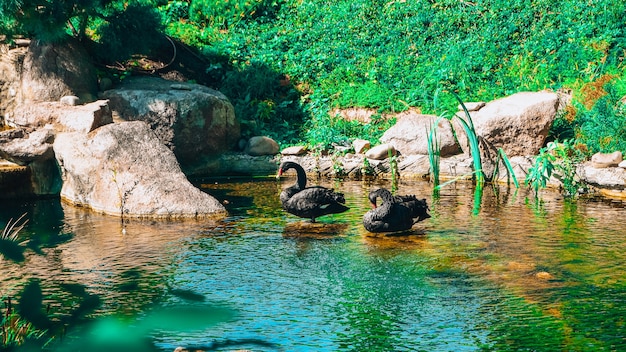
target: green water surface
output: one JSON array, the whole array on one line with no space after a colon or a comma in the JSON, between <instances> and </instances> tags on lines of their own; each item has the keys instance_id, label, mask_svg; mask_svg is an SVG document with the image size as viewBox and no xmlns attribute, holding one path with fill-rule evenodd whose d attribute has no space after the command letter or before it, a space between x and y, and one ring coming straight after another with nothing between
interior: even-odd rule
<instances>
[{"instance_id":1,"label":"green water surface","mask_svg":"<svg viewBox=\"0 0 626 352\"><path fill-rule=\"evenodd\" d=\"M524 190L487 187L478 195L470 184L456 183L433 195L431 184L422 181L400 182L397 192L427 198L433 217L415 225L412 230L401 235L370 234L361 227L362 216L369 208L366 196L370 189L391 184L360 181L318 182L344 192L350 209L347 213L324 217L314 224L283 212L277 196L293 179L219 180L198 180L198 186L225 203L230 215L227 219L196 222L131 221L123 225L119 219L62 204L58 199L6 202L1 206L0 226L26 212L29 222L19 237L27 240L22 260L0 260L1 297L18 298L28 284L40 287L50 329L57 337L45 347L49 350L112 350L117 347L149 351L173 351L177 346L198 347L206 350L307 351L626 351L626 252L623 203L595 200L568 202L547 191L539 202Z\"/></svg>"}]
</instances>

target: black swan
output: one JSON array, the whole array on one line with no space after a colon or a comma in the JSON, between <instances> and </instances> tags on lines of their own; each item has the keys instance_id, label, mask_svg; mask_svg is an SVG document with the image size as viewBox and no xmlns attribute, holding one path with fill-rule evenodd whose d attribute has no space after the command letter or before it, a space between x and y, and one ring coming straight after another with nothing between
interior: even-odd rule
<instances>
[{"instance_id":1,"label":"black swan","mask_svg":"<svg viewBox=\"0 0 626 352\"><path fill-rule=\"evenodd\" d=\"M367 212L363 218L363 224L366 230L376 233L383 232L395 232L408 230L417 222L430 218L428 211L429 210L425 199L417 199L414 195L398 196L393 196L390 191L380 188L370 192L368 197L373 209ZM378 196L382 198L383 202L379 207L376 204Z\"/></svg>"},{"instance_id":2,"label":"black swan","mask_svg":"<svg viewBox=\"0 0 626 352\"><path fill-rule=\"evenodd\" d=\"M280 195L280 199L283 209L292 214L304 218L309 218L313 222L320 216L345 212L350 209L345 204L345 199L343 194L321 186L316 186L306 187L306 174L302 166L294 162L286 161L281 164L278 170L277 178L279 177L286 171L290 169L295 169L297 177L296 183L282 191Z\"/></svg>"}]
</instances>

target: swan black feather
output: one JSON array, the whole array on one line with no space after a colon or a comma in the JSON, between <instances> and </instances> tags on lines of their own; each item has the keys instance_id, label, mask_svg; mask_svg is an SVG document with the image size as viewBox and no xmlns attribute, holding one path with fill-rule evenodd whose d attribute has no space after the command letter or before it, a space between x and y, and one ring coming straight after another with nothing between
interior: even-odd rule
<instances>
[{"instance_id":1,"label":"swan black feather","mask_svg":"<svg viewBox=\"0 0 626 352\"><path fill-rule=\"evenodd\" d=\"M282 163L279 167L277 176L281 176L286 170L295 169L297 177L295 184L283 190L280 195L280 199L283 209L289 213L302 218L308 218L314 223L318 217L326 215L341 213L350 209L345 204L344 195L331 189L320 186L306 187L306 174L302 166L294 162L288 161Z\"/></svg>"},{"instance_id":2,"label":"swan black feather","mask_svg":"<svg viewBox=\"0 0 626 352\"><path fill-rule=\"evenodd\" d=\"M363 218L363 224L366 230L376 233L385 232L395 232L408 230L416 223L431 217L428 213L428 207L425 199L418 199L415 195L393 196L390 191L380 188L370 192L368 197L373 209L367 212ZM377 197L382 198L382 204L377 207Z\"/></svg>"}]
</instances>

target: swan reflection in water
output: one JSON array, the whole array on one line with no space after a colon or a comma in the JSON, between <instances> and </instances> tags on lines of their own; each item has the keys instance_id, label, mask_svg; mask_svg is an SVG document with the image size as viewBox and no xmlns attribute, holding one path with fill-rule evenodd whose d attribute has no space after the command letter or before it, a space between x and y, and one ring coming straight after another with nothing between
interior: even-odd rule
<instances>
[{"instance_id":1,"label":"swan reflection in water","mask_svg":"<svg viewBox=\"0 0 626 352\"><path fill-rule=\"evenodd\" d=\"M347 223L316 223L301 221L297 221L286 224L283 231L283 237L290 238L326 239L336 237L342 237L346 236L348 225Z\"/></svg>"}]
</instances>

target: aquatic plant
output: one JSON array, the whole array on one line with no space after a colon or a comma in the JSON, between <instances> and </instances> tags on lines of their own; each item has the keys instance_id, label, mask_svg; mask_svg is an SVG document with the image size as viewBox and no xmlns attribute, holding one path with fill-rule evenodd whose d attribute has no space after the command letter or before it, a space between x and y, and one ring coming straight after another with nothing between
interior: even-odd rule
<instances>
[{"instance_id":1,"label":"aquatic plant","mask_svg":"<svg viewBox=\"0 0 626 352\"><path fill-rule=\"evenodd\" d=\"M365 157L364 156L363 161L361 168L361 175L368 176L374 176L375 173L367 157Z\"/></svg>"},{"instance_id":2,"label":"aquatic plant","mask_svg":"<svg viewBox=\"0 0 626 352\"><path fill-rule=\"evenodd\" d=\"M397 191L398 185L398 181L399 177L398 170L397 156L396 155L392 150L390 147L388 150L388 160L391 173L392 191L393 192Z\"/></svg>"},{"instance_id":3,"label":"aquatic plant","mask_svg":"<svg viewBox=\"0 0 626 352\"><path fill-rule=\"evenodd\" d=\"M20 225L20 221L28 214L24 213L18 219L13 222L12 218L8 221L5 227L0 236L1 239L5 240L16 241L19 232L24 228L28 221L28 219L24 220Z\"/></svg>"},{"instance_id":4,"label":"aquatic plant","mask_svg":"<svg viewBox=\"0 0 626 352\"><path fill-rule=\"evenodd\" d=\"M439 121L444 118L441 114L433 123L429 129L427 129L428 143L428 154L431 172L430 177L435 187L439 186L440 168L440 149L439 140L437 136L437 128Z\"/></svg>"},{"instance_id":5,"label":"aquatic plant","mask_svg":"<svg viewBox=\"0 0 626 352\"><path fill-rule=\"evenodd\" d=\"M346 172L341 160L340 156L338 152L334 152L331 157L333 170L333 175L336 177L342 177L346 175Z\"/></svg>"},{"instance_id":6,"label":"aquatic plant","mask_svg":"<svg viewBox=\"0 0 626 352\"><path fill-rule=\"evenodd\" d=\"M0 253L6 258L15 262L20 262L24 260L24 255L23 253L25 248L22 245L27 241L19 241L18 238L19 232L26 226L28 219L23 220L27 213L24 214L14 221L11 217L0 235Z\"/></svg>"},{"instance_id":7,"label":"aquatic plant","mask_svg":"<svg viewBox=\"0 0 626 352\"><path fill-rule=\"evenodd\" d=\"M3 300L5 304L5 309L0 320L0 349L4 350L6 349L18 347L28 340L39 339L43 337L47 331L36 329L33 324L17 314L13 307L11 297L8 297Z\"/></svg>"},{"instance_id":8,"label":"aquatic plant","mask_svg":"<svg viewBox=\"0 0 626 352\"><path fill-rule=\"evenodd\" d=\"M587 186L580 178L577 173L577 164L582 161L585 157L582 151L574 147L570 141L565 141L561 143L557 141L548 143L546 147L542 148L536 157L533 165L529 170L528 176L526 178L526 185L530 186L535 192L535 197L538 197L539 190L547 187L548 182L552 176L561 182L562 191L565 197L571 198L586 190Z\"/></svg>"},{"instance_id":9,"label":"aquatic plant","mask_svg":"<svg viewBox=\"0 0 626 352\"><path fill-rule=\"evenodd\" d=\"M479 145L479 140L475 130L471 116L464 103L457 94L453 93L453 94L463 109L466 119L464 119L456 113L454 117L458 119L466 133L470 149L470 153L472 157L474 170L473 175L476 184L483 184L485 180L485 175L483 170Z\"/></svg>"},{"instance_id":10,"label":"aquatic plant","mask_svg":"<svg viewBox=\"0 0 626 352\"><path fill-rule=\"evenodd\" d=\"M506 154L502 148L498 148L497 156L495 164L495 168L493 174L491 178L493 180L497 179L499 175L499 166L501 161L504 164L507 170L507 180L512 180L516 188L519 188L519 183L516 177L512 166Z\"/></svg>"}]
</instances>

